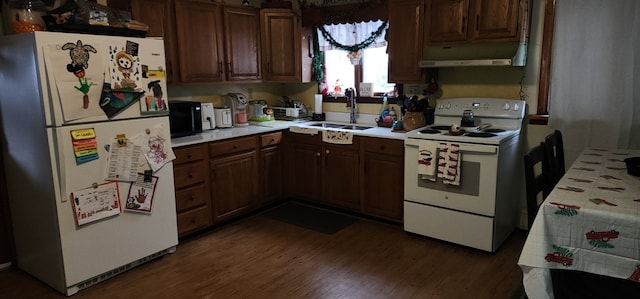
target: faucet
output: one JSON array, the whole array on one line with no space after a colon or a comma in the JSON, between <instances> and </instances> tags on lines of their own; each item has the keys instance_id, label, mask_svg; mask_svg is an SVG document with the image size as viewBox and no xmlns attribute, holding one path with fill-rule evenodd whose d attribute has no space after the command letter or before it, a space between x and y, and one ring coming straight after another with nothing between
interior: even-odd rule
<instances>
[{"instance_id":1,"label":"faucet","mask_svg":"<svg viewBox=\"0 0 640 299\"><path fill-rule=\"evenodd\" d=\"M356 109L357 111L356 102L356 92L354 88L347 88L345 91L345 95L347 98L347 107L350 107L350 123L356 123Z\"/></svg>"}]
</instances>

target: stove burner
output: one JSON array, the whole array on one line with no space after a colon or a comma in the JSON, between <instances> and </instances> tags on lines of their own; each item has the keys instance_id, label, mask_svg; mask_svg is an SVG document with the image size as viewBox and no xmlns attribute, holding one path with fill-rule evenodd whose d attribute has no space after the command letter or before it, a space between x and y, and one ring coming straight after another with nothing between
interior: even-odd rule
<instances>
[{"instance_id":1,"label":"stove burner","mask_svg":"<svg viewBox=\"0 0 640 299\"><path fill-rule=\"evenodd\" d=\"M419 133L426 134L440 134L441 132L441 131L434 129L426 129L419 131Z\"/></svg>"},{"instance_id":2,"label":"stove burner","mask_svg":"<svg viewBox=\"0 0 640 299\"><path fill-rule=\"evenodd\" d=\"M484 138L497 136L497 134L495 134L487 132L470 132L466 134L465 135L465 136L472 137L479 137Z\"/></svg>"},{"instance_id":3,"label":"stove burner","mask_svg":"<svg viewBox=\"0 0 640 299\"><path fill-rule=\"evenodd\" d=\"M498 133L505 132L505 130L503 129L493 128L489 128L482 131L492 133Z\"/></svg>"},{"instance_id":4,"label":"stove burner","mask_svg":"<svg viewBox=\"0 0 640 299\"><path fill-rule=\"evenodd\" d=\"M439 130L448 130L452 127L450 126L438 125L440 126L433 126L428 129Z\"/></svg>"}]
</instances>

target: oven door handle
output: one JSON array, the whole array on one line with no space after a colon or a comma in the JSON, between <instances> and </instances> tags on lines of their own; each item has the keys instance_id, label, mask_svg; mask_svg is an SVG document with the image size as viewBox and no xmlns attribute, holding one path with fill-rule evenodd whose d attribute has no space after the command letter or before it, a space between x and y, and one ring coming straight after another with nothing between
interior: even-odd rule
<instances>
[{"instance_id":1,"label":"oven door handle","mask_svg":"<svg viewBox=\"0 0 640 299\"><path fill-rule=\"evenodd\" d=\"M481 145L471 144L460 144L460 152L467 154L497 154L498 147L496 146ZM411 139L405 139L405 146L410 147L418 147L421 140ZM436 142L438 141L433 141Z\"/></svg>"}]
</instances>

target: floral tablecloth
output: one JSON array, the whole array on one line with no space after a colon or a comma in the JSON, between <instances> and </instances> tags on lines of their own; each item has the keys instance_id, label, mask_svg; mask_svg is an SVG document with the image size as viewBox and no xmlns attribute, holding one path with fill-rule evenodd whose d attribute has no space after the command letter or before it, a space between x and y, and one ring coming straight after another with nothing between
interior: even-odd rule
<instances>
[{"instance_id":1,"label":"floral tablecloth","mask_svg":"<svg viewBox=\"0 0 640 299\"><path fill-rule=\"evenodd\" d=\"M628 175L624 159L630 157L640 156L640 150L606 149L586 149L579 156L544 202L539 211L527 238L518 263L524 274L523 282L529 298L553 298L553 291L549 269L577 270L640 282L640 178Z\"/></svg>"}]
</instances>

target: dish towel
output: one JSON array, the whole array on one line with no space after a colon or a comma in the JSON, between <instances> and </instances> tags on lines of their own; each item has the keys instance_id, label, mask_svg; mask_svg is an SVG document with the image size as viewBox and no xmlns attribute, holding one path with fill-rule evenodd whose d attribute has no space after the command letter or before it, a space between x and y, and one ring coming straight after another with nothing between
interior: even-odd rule
<instances>
[{"instance_id":1,"label":"dish towel","mask_svg":"<svg viewBox=\"0 0 640 299\"><path fill-rule=\"evenodd\" d=\"M432 181L437 181L436 168L438 160L438 143L431 141L421 141L418 145L418 155L417 159L418 167L418 174L420 178Z\"/></svg>"},{"instance_id":2,"label":"dish towel","mask_svg":"<svg viewBox=\"0 0 640 299\"><path fill-rule=\"evenodd\" d=\"M353 142L353 133L345 131L327 130L323 130L322 133L322 139L324 142L336 144L352 144Z\"/></svg>"},{"instance_id":3,"label":"dish towel","mask_svg":"<svg viewBox=\"0 0 640 299\"><path fill-rule=\"evenodd\" d=\"M460 173L461 157L460 148L459 144L452 144L443 142L439 144L438 174L438 178L442 178L444 184L449 185L453 185L460 186Z\"/></svg>"},{"instance_id":4,"label":"dish towel","mask_svg":"<svg viewBox=\"0 0 640 299\"><path fill-rule=\"evenodd\" d=\"M292 126L288 128L290 132L307 134L311 135L315 135L318 134L318 129L313 128L301 127L296 126Z\"/></svg>"}]
</instances>

